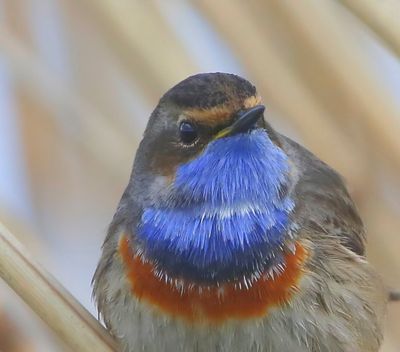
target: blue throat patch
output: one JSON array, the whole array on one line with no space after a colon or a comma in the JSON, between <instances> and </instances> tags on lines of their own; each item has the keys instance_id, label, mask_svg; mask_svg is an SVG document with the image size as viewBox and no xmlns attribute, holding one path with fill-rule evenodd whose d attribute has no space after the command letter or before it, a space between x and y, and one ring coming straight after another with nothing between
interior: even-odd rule
<instances>
[{"instance_id":1,"label":"blue throat patch","mask_svg":"<svg viewBox=\"0 0 400 352\"><path fill-rule=\"evenodd\" d=\"M285 188L288 178L289 167L285 153L272 142L264 130L258 129L250 133L240 134L212 141L197 158L178 167L168 200L159 205L144 210L137 232L137 238L141 244L146 257L157 263L157 268L172 276L202 282L229 281L249 275L261 274L264 270L282 261L282 248L290 225L288 216L294 207L293 201L286 195Z\"/></svg>"}]
</instances>

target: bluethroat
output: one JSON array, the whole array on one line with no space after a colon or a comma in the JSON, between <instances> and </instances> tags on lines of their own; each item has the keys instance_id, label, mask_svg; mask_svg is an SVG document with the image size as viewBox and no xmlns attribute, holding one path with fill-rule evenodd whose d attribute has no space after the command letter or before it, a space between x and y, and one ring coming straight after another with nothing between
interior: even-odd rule
<instances>
[{"instance_id":1,"label":"bluethroat","mask_svg":"<svg viewBox=\"0 0 400 352\"><path fill-rule=\"evenodd\" d=\"M102 318L125 352L156 351L237 352L242 351L267 352L377 352L382 339L382 324L388 295L379 277L367 261L365 255L365 234L362 222L341 177L331 168L303 147L274 130L264 119L264 107L255 87L246 80L235 75L222 73L207 73L189 77L172 88L162 97L152 114L137 152L131 177L111 224L103 246L103 252L94 277L94 295Z\"/></svg>"}]
</instances>

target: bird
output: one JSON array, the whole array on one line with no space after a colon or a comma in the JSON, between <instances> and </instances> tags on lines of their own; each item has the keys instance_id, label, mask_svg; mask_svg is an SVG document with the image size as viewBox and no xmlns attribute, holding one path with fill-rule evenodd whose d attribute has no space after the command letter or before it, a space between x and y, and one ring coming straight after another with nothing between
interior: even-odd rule
<instances>
[{"instance_id":1,"label":"bird","mask_svg":"<svg viewBox=\"0 0 400 352\"><path fill-rule=\"evenodd\" d=\"M181 81L163 95L150 117L136 155L130 179L115 213L103 245L101 257L93 278L93 295L101 318L124 352L152 351L245 352L377 352L381 344L388 292L376 270L368 263L365 250L366 236L362 221L341 175L299 144L276 131L265 117L265 106L255 86L247 80L234 74L216 72L196 74Z\"/></svg>"}]
</instances>

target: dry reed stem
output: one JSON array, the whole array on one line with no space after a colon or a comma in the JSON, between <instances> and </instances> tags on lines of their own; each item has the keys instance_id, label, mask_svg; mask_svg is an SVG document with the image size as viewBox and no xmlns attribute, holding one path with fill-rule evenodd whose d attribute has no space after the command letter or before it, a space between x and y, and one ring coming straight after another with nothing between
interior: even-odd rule
<instances>
[{"instance_id":1,"label":"dry reed stem","mask_svg":"<svg viewBox=\"0 0 400 352\"><path fill-rule=\"evenodd\" d=\"M400 2L397 0L378 1L374 0L341 0L342 3L355 15L366 24L400 57Z\"/></svg>"},{"instance_id":2,"label":"dry reed stem","mask_svg":"<svg viewBox=\"0 0 400 352\"><path fill-rule=\"evenodd\" d=\"M76 352L117 352L115 343L109 334L87 310L80 305L52 276L39 266L15 237L0 222L0 275L7 283L62 340Z\"/></svg>"},{"instance_id":3,"label":"dry reed stem","mask_svg":"<svg viewBox=\"0 0 400 352\"><path fill-rule=\"evenodd\" d=\"M94 160L104 167L106 171L117 177L122 176L119 165L128 165L131 163L134 134L118 126L115 122L99 113L96 108L74 93L75 89L67 85L54 74L26 49L22 43L4 27L0 27L0 53L5 60L16 81L20 81L30 94L52 110L54 118L58 120L67 137L71 139L71 145L78 146ZM68 123L65 123L66 119L68 115Z\"/></svg>"},{"instance_id":4,"label":"dry reed stem","mask_svg":"<svg viewBox=\"0 0 400 352\"><path fill-rule=\"evenodd\" d=\"M111 38L110 44L121 54L121 58L132 62L129 66L134 73L134 79L139 82L143 93L154 102L159 99L160 94L189 75L199 72L199 68L191 59L171 28L166 22L153 1L142 1L136 2L108 0L84 0L98 20L104 33Z\"/></svg>"},{"instance_id":5,"label":"dry reed stem","mask_svg":"<svg viewBox=\"0 0 400 352\"><path fill-rule=\"evenodd\" d=\"M360 112L358 122L368 131L368 135L375 144L380 146L381 150L399 170L400 166L400 141L398 137L400 133L400 124L398 120L400 114L400 110L391 95L389 89L382 84L364 59L365 53L358 45L354 45L354 37L349 34L345 19L339 16L335 11L340 12L335 2L314 0L305 1L301 6L294 6L290 0L271 0L266 2L277 17L287 24L287 30L291 32L293 37L302 42L304 47L308 49L314 60L325 67L331 74L331 81L337 83L338 88L349 97Z\"/></svg>"}]
</instances>

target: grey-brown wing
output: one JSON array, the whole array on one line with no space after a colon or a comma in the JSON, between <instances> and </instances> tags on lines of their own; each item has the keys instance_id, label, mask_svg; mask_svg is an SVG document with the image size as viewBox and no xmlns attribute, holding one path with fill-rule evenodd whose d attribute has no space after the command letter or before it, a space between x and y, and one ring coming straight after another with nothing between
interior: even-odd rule
<instances>
[{"instance_id":1,"label":"grey-brown wing","mask_svg":"<svg viewBox=\"0 0 400 352\"><path fill-rule=\"evenodd\" d=\"M340 175L335 171L303 147L286 137L281 136L282 146L288 155L291 161L294 165L295 173L295 185L292 191L296 202L296 218L304 228L316 229L329 236L338 236L342 244L354 252L359 255L365 255L365 233L362 221Z\"/></svg>"}]
</instances>

